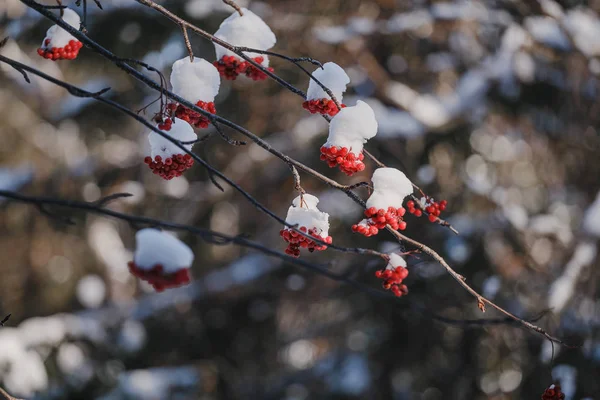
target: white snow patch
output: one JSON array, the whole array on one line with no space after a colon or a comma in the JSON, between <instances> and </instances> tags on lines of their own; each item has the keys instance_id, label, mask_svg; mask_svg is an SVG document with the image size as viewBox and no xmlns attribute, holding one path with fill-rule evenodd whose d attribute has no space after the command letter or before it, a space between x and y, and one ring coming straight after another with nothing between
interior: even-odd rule
<instances>
[{"instance_id":1,"label":"white snow patch","mask_svg":"<svg viewBox=\"0 0 600 400\"><path fill-rule=\"evenodd\" d=\"M587 209L584 216L583 221L583 228L585 232L596 237L600 238L600 193L599 191L595 200Z\"/></svg>"},{"instance_id":2,"label":"white snow patch","mask_svg":"<svg viewBox=\"0 0 600 400\"><path fill-rule=\"evenodd\" d=\"M344 70L337 64L332 62L323 63L323 68L318 68L311 74L333 93L339 103L342 103L343 94L346 90L346 86L350 81L350 79ZM331 97L312 79L310 79L307 95L307 100L326 98Z\"/></svg>"},{"instance_id":3,"label":"white snow patch","mask_svg":"<svg viewBox=\"0 0 600 400\"><path fill-rule=\"evenodd\" d=\"M554 19L549 17L535 16L535 17L526 17L524 24L526 28L531 34L535 40L545 45L561 50L567 50L571 47L568 38Z\"/></svg>"},{"instance_id":4,"label":"white snow patch","mask_svg":"<svg viewBox=\"0 0 600 400\"><path fill-rule=\"evenodd\" d=\"M86 308L97 308L102 305L106 296L106 286L102 278L96 275L88 275L79 280L76 289L76 294L79 302Z\"/></svg>"},{"instance_id":5,"label":"white snow patch","mask_svg":"<svg viewBox=\"0 0 600 400\"><path fill-rule=\"evenodd\" d=\"M550 308L552 308L554 313L559 314L572 296L573 296L577 282L584 267L591 264L594 260L597 254L597 247L595 243L591 242L584 242L577 245L573 255L565 267L563 274L557 279L553 283L550 288L548 296L548 303Z\"/></svg>"},{"instance_id":6,"label":"white snow patch","mask_svg":"<svg viewBox=\"0 0 600 400\"><path fill-rule=\"evenodd\" d=\"M406 268L407 266L406 260L401 256L395 253L391 253L390 255L389 253L390 258L389 262L387 265L387 269L394 269L399 266L402 267Z\"/></svg>"},{"instance_id":7,"label":"white snow patch","mask_svg":"<svg viewBox=\"0 0 600 400\"><path fill-rule=\"evenodd\" d=\"M142 269L150 269L159 264L163 265L164 273L173 273L183 268L189 268L193 261L194 255L191 249L184 243L171 234L150 228L140 230L136 234L136 247L134 255L134 261L137 266Z\"/></svg>"},{"instance_id":8,"label":"white snow patch","mask_svg":"<svg viewBox=\"0 0 600 400\"><path fill-rule=\"evenodd\" d=\"M564 25L571 35L576 46L580 50L585 54L590 57L596 56L600 55L600 43L598 39L600 36L600 22L597 15L590 11L585 11L581 9L576 9L571 11L570 11L564 19Z\"/></svg>"},{"instance_id":9,"label":"white snow patch","mask_svg":"<svg viewBox=\"0 0 600 400\"><path fill-rule=\"evenodd\" d=\"M218 93L220 85L220 76L218 70L209 62L201 58L194 57L193 63L187 56L173 63L170 80L174 93L195 104L199 101L212 102Z\"/></svg>"},{"instance_id":10,"label":"white snow patch","mask_svg":"<svg viewBox=\"0 0 600 400\"><path fill-rule=\"evenodd\" d=\"M329 214L321 211L316 207L319 201L317 197L309 194L305 194L295 198L288 210L286 221L289 224L297 224L298 228L305 227L308 229L316 228L322 237L327 237L329 228Z\"/></svg>"},{"instance_id":11,"label":"white snow patch","mask_svg":"<svg viewBox=\"0 0 600 400\"><path fill-rule=\"evenodd\" d=\"M48 29L41 47L44 49L50 49L54 47L58 48L66 46L71 40L79 41L76 38L58 25L54 25ZM76 29L80 29L80 17L76 12L68 8L64 9L63 21ZM46 39L50 39L49 45L45 45Z\"/></svg>"},{"instance_id":12,"label":"white snow patch","mask_svg":"<svg viewBox=\"0 0 600 400\"><path fill-rule=\"evenodd\" d=\"M151 148L151 157L153 158L158 155L165 159L177 154L182 154L185 152L175 144L151 130L148 137ZM197 136L192 127L186 122L175 117L170 131L164 131L164 133L176 139L184 142L196 140ZM185 144L184 146L187 150L191 150L194 144Z\"/></svg>"},{"instance_id":13,"label":"white snow patch","mask_svg":"<svg viewBox=\"0 0 600 400\"><path fill-rule=\"evenodd\" d=\"M397 208L401 207L405 197L413 193L413 187L411 182L402 171L392 168L378 168L373 174L371 179L373 183L373 191L366 204L367 208L374 207L377 209L386 209L391 206Z\"/></svg>"},{"instance_id":14,"label":"white snow patch","mask_svg":"<svg viewBox=\"0 0 600 400\"><path fill-rule=\"evenodd\" d=\"M254 48L260 50L268 50L274 46L276 42L276 37L267 24L257 15L245 8L242 8L243 16L240 16L237 11L233 12L228 18L223 21L214 36L232 45ZM219 45L215 43L215 50L218 61L224 56L234 56L239 59L239 56ZM253 58L259 56L264 56L263 66L268 67L269 61L268 56L246 51L247 55Z\"/></svg>"},{"instance_id":15,"label":"white snow patch","mask_svg":"<svg viewBox=\"0 0 600 400\"><path fill-rule=\"evenodd\" d=\"M366 103L359 100L355 106L343 108L331 121L329 128L329 135L325 147L335 146L347 148L355 154L359 154L362 152L364 143L369 139L375 136L377 132L378 126L373 109Z\"/></svg>"}]
</instances>

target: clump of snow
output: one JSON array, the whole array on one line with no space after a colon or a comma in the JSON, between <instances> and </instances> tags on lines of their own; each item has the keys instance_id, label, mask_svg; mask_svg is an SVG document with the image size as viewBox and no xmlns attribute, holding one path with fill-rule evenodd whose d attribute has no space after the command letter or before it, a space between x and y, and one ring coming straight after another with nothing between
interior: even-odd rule
<instances>
[{"instance_id":1,"label":"clump of snow","mask_svg":"<svg viewBox=\"0 0 600 400\"><path fill-rule=\"evenodd\" d=\"M193 261L194 255L191 249L184 243L172 235L152 228L139 230L136 234L136 247L134 255L134 261L137 267L141 269L151 269L159 264L163 266L164 273L168 274L176 272L183 268L189 268Z\"/></svg>"},{"instance_id":2,"label":"clump of snow","mask_svg":"<svg viewBox=\"0 0 600 400\"><path fill-rule=\"evenodd\" d=\"M577 48L589 57L597 56L600 55L600 45L598 38L600 35L600 22L597 15L590 11L586 11L579 9L571 10L564 19L564 24L566 28L570 33Z\"/></svg>"},{"instance_id":3,"label":"clump of snow","mask_svg":"<svg viewBox=\"0 0 600 400\"><path fill-rule=\"evenodd\" d=\"M402 267L406 268L407 266L406 260L401 256L395 253L390 253L392 254L389 254L390 259L388 263L386 268L389 269L394 269L397 267Z\"/></svg>"},{"instance_id":4,"label":"clump of snow","mask_svg":"<svg viewBox=\"0 0 600 400\"><path fill-rule=\"evenodd\" d=\"M374 189L366 204L367 208L374 207L377 209L386 209L391 206L396 208L401 207L406 196L410 195L413 191L413 187L411 182L402 171L392 168L379 168L373 173L372 180Z\"/></svg>"},{"instance_id":5,"label":"clump of snow","mask_svg":"<svg viewBox=\"0 0 600 400\"><path fill-rule=\"evenodd\" d=\"M358 154L362 152L364 143L369 139L375 136L378 128L378 124L372 109L367 103L359 100L355 106L343 108L331 121L329 128L329 135L325 147L337 146L338 147L345 147L353 153Z\"/></svg>"},{"instance_id":6,"label":"clump of snow","mask_svg":"<svg viewBox=\"0 0 600 400\"><path fill-rule=\"evenodd\" d=\"M309 229L316 228L322 237L327 237L329 228L329 214L321 211L316 207L319 201L318 197L308 194L304 194L295 198L288 210L286 221L289 224L293 225L297 224L300 227L305 227Z\"/></svg>"},{"instance_id":7,"label":"clump of snow","mask_svg":"<svg viewBox=\"0 0 600 400\"><path fill-rule=\"evenodd\" d=\"M346 86L351 80L344 70L337 64L332 62L323 63L323 68L318 68L311 74L332 92L338 102L341 103L342 101L343 94L346 90ZM310 79L307 95L307 100L312 100L326 98L331 98L313 79Z\"/></svg>"},{"instance_id":8,"label":"clump of snow","mask_svg":"<svg viewBox=\"0 0 600 400\"><path fill-rule=\"evenodd\" d=\"M58 48L65 47L72 40L79 41L76 38L58 25L54 25L48 29L42 45L42 49L50 49L54 47ZM71 26L76 29L80 29L80 17L76 12L68 8L65 8L62 20ZM46 46L46 40L51 39Z\"/></svg>"},{"instance_id":9,"label":"clump of snow","mask_svg":"<svg viewBox=\"0 0 600 400\"><path fill-rule=\"evenodd\" d=\"M257 15L245 8L242 8L243 17L236 11L223 21L214 36L232 45L253 48L260 50L268 50L274 46L276 42L276 37L267 24ZM233 56L239 59L239 56L234 53L215 43L215 50L218 61L224 56ZM269 60L266 55L250 52L246 52L246 54L252 58L259 56L264 58L262 65L268 68Z\"/></svg>"},{"instance_id":10,"label":"clump of snow","mask_svg":"<svg viewBox=\"0 0 600 400\"><path fill-rule=\"evenodd\" d=\"M171 84L173 88L173 92L194 104L199 101L212 102L218 93L220 85L220 76L218 71L213 64L201 58L195 58L191 62L189 57L185 57L173 63L170 79Z\"/></svg>"},{"instance_id":11,"label":"clump of snow","mask_svg":"<svg viewBox=\"0 0 600 400\"><path fill-rule=\"evenodd\" d=\"M151 148L151 157L154 159L157 155L162 157L164 159L171 157L175 154L182 154L183 150L174 143L171 142L154 131L151 131L148 136ZM170 130L164 133L176 139L184 142L196 140L197 136L192 127L186 122L178 118L174 118L174 122ZM188 150L192 149L193 144L185 144L184 147Z\"/></svg>"}]
</instances>

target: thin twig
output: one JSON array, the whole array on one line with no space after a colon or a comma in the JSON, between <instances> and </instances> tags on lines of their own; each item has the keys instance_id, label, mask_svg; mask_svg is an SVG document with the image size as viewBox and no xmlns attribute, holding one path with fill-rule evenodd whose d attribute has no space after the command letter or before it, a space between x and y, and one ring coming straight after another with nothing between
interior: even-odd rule
<instances>
[{"instance_id":1,"label":"thin twig","mask_svg":"<svg viewBox=\"0 0 600 400\"><path fill-rule=\"evenodd\" d=\"M240 6L236 4L233 0L222 0L223 2L224 3L232 7L238 12L240 16L242 16L244 15Z\"/></svg>"},{"instance_id":2,"label":"thin twig","mask_svg":"<svg viewBox=\"0 0 600 400\"><path fill-rule=\"evenodd\" d=\"M188 34L187 29L185 26L181 26L181 28L183 35L185 44L190 58L190 62L194 62L194 56L191 43Z\"/></svg>"}]
</instances>

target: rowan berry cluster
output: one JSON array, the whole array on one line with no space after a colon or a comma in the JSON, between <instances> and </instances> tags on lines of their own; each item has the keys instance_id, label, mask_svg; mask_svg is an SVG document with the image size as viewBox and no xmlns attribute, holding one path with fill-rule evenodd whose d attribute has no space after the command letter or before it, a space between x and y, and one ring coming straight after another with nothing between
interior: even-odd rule
<instances>
[{"instance_id":1,"label":"rowan berry cluster","mask_svg":"<svg viewBox=\"0 0 600 400\"><path fill-rule=\"evenodd\" d=\"M190 277L189 270L185 268L180 269L172 273L165 273L163 265L159 264L154 265L152 268L148 269L138 267L134 261L129 261L128 267L131 274L151 284L156 291L160 292L166 289L181 286L190 283Z\"/></svg>"},{"instance_id":2,"label":"rowan berry cluster","mask_svg":"<svg viewBox=\"0 0 600 400\"><path fill-rule=\"evenodd\" d=\"M53 61L60 60L72 60L76 58L79 52L83 45L80 41L74 40L70 40L66 46L60 47L49 47L51 44L51 39L48 38L43 41L43 47L38 48L37 53L41 56L45 58Z\"/></svg>"},{"instance_id":3,"label":"rowan berry cluster","mask_svg":"<svg viewBox=\"0 0 600 400\"><path fill-rule=\"evenodd\" d=\"M145 157L144 161L152 171L153 173L162 177L163 179L168 180L181 176L184 172L192 167L195 162L189 154L177 154L163 160L161 156L157 155L153 159L149 156Z\"/></svg>"},{"instance_id":4,"label":"rowan berry cluster","mask_svg":"<svg viewBox=\"0 0 600 400\"><path fill-rule=\"evenodd\" d=\"M407 225L405 221L401 218L405 215L406 211L403 207L395 208L390 206L387 210L383 209L377 209L373 207L368 208L364 213L367 218L359 223L352 226L352 231L362 234L367 237L377 235L380 229L384 229L388 224L395 230L405 230Z\"/></svg>"},{"instance_id":5,"label":"rowan berry cluster","mask_svg":"<svg viewBox=\"0 0 600 400\"><path fill-rule=\"evenodd\" d=\"M322 98L320 99L316 99L304 101L302 105L304 109L305 109L313 114L319 113L325 115L334 116L340 111L335 103L332 99ZM346 105L345 104L341 104L340 107L345 109Z\"/></svg>"},{"instance_id":6,"label":"rowan berry cluster","mask_svg":"<svg viewBox=\"0 0 600 400\"><path fill-rule=\"evenodd\" d=\"M547 388L542 395L541 399L544 400L563 400L565 399L565 395L566 394L562 393L560 385L556 384L554 384Z\"/></svg>"},{"instance_id":7,"label":"rowan berry cluster","mask_svg":"<svg viewBox=\"0 0 600 400\"><path fill-rule=\"evenodd\" d=\"M235 56L229 55L230 56L225 55L219 60L212 63L217 69L222 77L228 80L235 80L241 73L256 81L265 80L268 76L262 71L246 61L244 61ZM265 61L263 56L258 56L253 58L256 63L261 64ZM275 72L271 66L266 69L271 72Z\"/></svg>"},{"instance_id":8,"label":"rowan berry cluster","mask_svg":"<svg viewBox=\"0 0 600 400\"><path fill-rule=\"evenodd\" d=\"M353 152L349 151L347 147L329 146L331 147L322 146L320 149L321 154L320 159L327 162L330 168L333 168L339 166L340 170L351 177L354 173L362 171L366 168L364 162L363 164L364 156L362 152L357 155Z\"/></svg>"},{"instance_id":9,"label":"rowan berry cluster","mask_svg":"<svg viewBox=\"0 0 600 400\"><path fill-rule=\"evenodd\" d=\"M426 198L424 203L425 207L425 210L428 214L428 218L430 222L436 222L442 211L446 209L447 205L447 201L443 200L439 202L434 201L432 198ZM422 209L415 207L416 203L412 200L407 201L408 212L418 217L422 217L423 213Z\"/></svg>"},{"instance_id":10,"label":"rowan berry cluster","mask_svg":"<svg viewBox=\"0 0 600 400\"><path fill-rule=\"evenodd\" d=\"M211 121L205 116L180 104L172 103L167 104L167 114L171 117L175 117L187 122L194 127L201 129L207 128ZM197 101L196 106L212 114L216 114L216 110L214 102ZM170 130L171 123L165 126L169 128L163 130ZM168 117L165 123L171 120ZM159 126L159 129L164 129Z\"/></svg>"},{"instance_id":11,"label":"rowan berry cluster","mask_svg":"<svg viewBox=\"0 0 600 400\"><path fill-rule=\"evenodd\" d=\"M384 289L389 290L397 297L400 297L404 295L408 294L408 289L406 285L401 283L405 280L408 275L408 269L402 266L392 267L388 267L383 270L379 270L375 272L375 276L379 279L383 279L382 285Z\"/></svg>"},{"instance_id":12,"label":"rowan berry cluster","mask_svg":"<svg viewBox=\"0 0 600 400\"><path fill-rule=\"evenodd\" d=\"M287 228L280 231L280 235L289 246L285 249L285 253L294 257L299 257L300 253L300 248L305 248L310 252L326 250L327 246L318 244L313 240L301 235L295 231ZM317 239L330 244L332 243L332 237L328 236L324 237L319 234L318 230L314 228L308 229L304 226L299 228L299 230Z\"/></svg>"}]
</instances>

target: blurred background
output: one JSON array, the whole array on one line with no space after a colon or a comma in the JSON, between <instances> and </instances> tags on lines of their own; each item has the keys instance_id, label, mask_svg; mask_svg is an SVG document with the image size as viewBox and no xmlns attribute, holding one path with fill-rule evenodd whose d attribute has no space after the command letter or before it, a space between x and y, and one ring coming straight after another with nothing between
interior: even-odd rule
<instances>
[{"instance_id":1,"label":"blurred background","mask_svg":"<svg viewBox=\"0 0 600 400\"><path fill-rule=\"evenodd\" d=\"M436 263L421 253L408 256L410 295L399 300L383 300L267 256L235 246L213 246L187 234L178 236L195 250L192 285L158 294L128 273L137 226L77 211L49 209L76 221L72 226L43 214L35 207L0 199L0 316L13 315L0 334L0 385L17 397L40 399L538 399L549 384L560 381L568 399L600 399L600 299L597 239L600 235L599 83L600 65L600 1L414 1L386 0L237 0L264 18L277 34L276 52L337 62L352 78L344 103L366 100L378 115L379 133L366 147L388 165L399 168L437 200L448 199L447 217L460 234L409 215L407 234L438 251L476 290L522 318L533 318L550 309L537 323L550 333L582 347L571 349L552 345L542 337L513 324L444 323L436 315L458 320L502 317L491 310L481 315L474 300ZM109 204L114 210L245 235L269 247L284 250L278 225L228 186L220 192L198 165L172 182L159 179L142 162L149 149L146 130L139 123L89 99L75 98L60 88L32 76L31 85L7 65L0 66L0 188L29 194L92 201L119 191L134 195ZM368 180L375 165L350 178L319 161L319 148L326 140L327 122L302 110L301 99L270 80L262 81L223 81L216 103L217 113L249 129L280 150L347 185ZM93 52L84 48L75 61L53 63L35 54L51 23L16 0L1 0L0 37L11 36L0 53L91 91L110 86L109 97L137 111L155 100L157 95ZM168 74L172 63L186 54L179 27L132 0L101 0L103 11L89 1L89 36L119 56L140 59ZM193 149L283 218L295 194L288 167L257 146L231 147L216 135ZM302 187L321 198L320 209L330 214L334 244L405 252L387 233L367 239L349 230L361 217L361 209L344 195L303 174ZM381 259L329 251L301 256L380 289L374 271L385 266ZM172 0L160 4L212 33L232 10L218 0ZM305 91L309 82L295 66L274 58L270 62L280 76ZM213 44L195 36L191 38L196 56L214 61ZM149 119L157 109L156 103L145 111Z\"/></svg>"}]
</instances>

